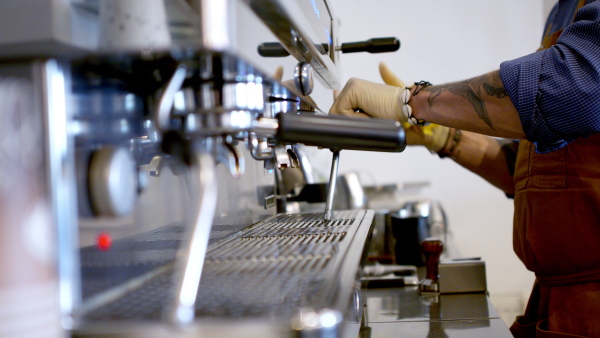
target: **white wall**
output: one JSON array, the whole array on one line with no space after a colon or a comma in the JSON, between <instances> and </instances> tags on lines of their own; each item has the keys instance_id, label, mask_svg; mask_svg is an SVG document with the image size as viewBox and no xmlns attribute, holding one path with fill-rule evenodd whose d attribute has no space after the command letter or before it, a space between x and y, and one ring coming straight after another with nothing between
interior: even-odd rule
<instances>
[{"instance_id":1,"label":"white wall","mask_svg":"<svg viewBox=\"0 0 600 338\"><path fill-rule=\"evenodd\" d=\"M428 80L435 84L464 79L498 69L501 62L533 52L538 48L549 0L508 0L498 1L466 0L436 0L420 1L398 0L333 0L334 10L341 21L340 35L342 43L376 37L395 36L401 40L401 48L397 53L375 54L342 54L341 63L344 82L352 76L379 82L378 63L384 61L405 81ZM512 200L480 178L447 159L443 160L420 147L409 148L402 153L393 154L344 151L341 156L340 172L358 171L364 185L421 181L429 181L430 185L422 190L418 196L439 199L447 212L450 227L459 255L463 257L480 256L486 261L488 285L492 299L506 297L527 299L534 279L533 274L525 269L512 250Z\"/></svg>"}]
</instances>

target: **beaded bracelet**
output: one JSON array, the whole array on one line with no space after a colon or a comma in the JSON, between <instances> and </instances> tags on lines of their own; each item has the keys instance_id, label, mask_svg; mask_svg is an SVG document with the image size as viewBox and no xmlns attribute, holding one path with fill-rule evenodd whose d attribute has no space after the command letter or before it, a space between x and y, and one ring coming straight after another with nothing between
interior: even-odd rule
<instances>
[{"instance_id":1,"label":"beaded bracelet","mask_svg":"<svg viewBox=\"0 0 600 338\"><path fill-rule=\"evenodd\" d=\"M438 152L438 157L443 158L449 157L453 159L457 156L459 152L455 153L457 147L462 137L462 131L458 129L451 129L451 138L449 135L450 142L450 146L448 150L446 150L447 146L447 145Z\"/></svg>"},{"instance_id":2,"label":"beaded bracelet","mask_svg":"<svg viewBox=\"0 0 600 338\"><path fill-rule=\"evenodd\" d=\"M410 89L413 87L405 86L402 91L400 98L402 110L403 115L407 118L408 122L412 125L417 125L422 126L426 124L426 121L418 119L412 114L412 107L408 104L411 98L411 94ZM424 88L431 85L431 83L427 81L422 81L418 82L415 82L414 85L416 88L412 96L415 96Z\"/></svg>"}]
</instances>

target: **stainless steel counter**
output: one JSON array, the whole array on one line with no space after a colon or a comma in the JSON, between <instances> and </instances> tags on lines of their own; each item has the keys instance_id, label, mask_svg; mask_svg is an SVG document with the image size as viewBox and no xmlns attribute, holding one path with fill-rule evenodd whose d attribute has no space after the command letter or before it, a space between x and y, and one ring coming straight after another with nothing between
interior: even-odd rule
<instances>
[{"instance_id":1,"label":"stainless steel counter","mask_svg":"<svg viewBox=\"0 0 600 338\"><path fill-rule=\"evenodd\" d=\"M366 318L367 325L361 329L361 337L462 337L512 337L510 332L490 302L488 296L483 293L459 294L452 294L436 296L420 296L417 286L408 286L395 288L377 289L369 289L363 290L363 294L366 299Z\"/></svg>"}]
</instances>

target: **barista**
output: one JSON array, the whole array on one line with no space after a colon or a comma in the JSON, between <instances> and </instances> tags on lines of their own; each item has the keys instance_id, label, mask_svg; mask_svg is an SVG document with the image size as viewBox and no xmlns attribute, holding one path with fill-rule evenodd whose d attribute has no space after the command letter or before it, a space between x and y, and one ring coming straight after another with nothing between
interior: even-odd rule
<instances>
[{"instance_id":1,"label":"barista","mask_svg":"<svg viewBox=\"0 0 600 338\"><path fill-rule=\"evenodd\" d=\"M351 78L334 103L329 114L362 115L391 119L418 126L429 122L449 127L422 129L420 142L432 150L460 162L469 158L472 162L462 162L466 167L477 172L515 198L514 249L527 268L535 272L537 279L524 316L518 318L510 329L516 337L553 336L575 336L600 337L600 197L600 106L600 1L561 0L552 11L548 20L542 49L535 53L501 64L499 70L464 81L434 86L424 81L407 87L397 87ZM513 186L511 190L509 162L501 149L492 139L476 135L470 132L519 140ZM409 143L419 139L412 136L412 126L406 136ZM433 143L429 138L432 134L445 141ZM475 147L476 142L482 142L486 147ZM479 161L472 154L479 154Z\"/></svg>"}]
</instances>

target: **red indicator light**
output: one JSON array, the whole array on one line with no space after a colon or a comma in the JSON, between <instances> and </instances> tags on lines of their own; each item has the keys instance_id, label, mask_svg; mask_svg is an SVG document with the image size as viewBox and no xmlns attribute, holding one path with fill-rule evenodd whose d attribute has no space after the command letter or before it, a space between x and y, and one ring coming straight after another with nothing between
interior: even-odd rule
<instances>
[{"instance_id":1,"label":"red indicator light","mask_svg":"<svg viewBox=\"0 0 600 338\"><path fill-rule=\"evenodd\" d=\"M109 233L103 232L98 235L97 242L97 248L103 251L109 250L112 244L112 239Z\"/></svg>"}]
</instances>

